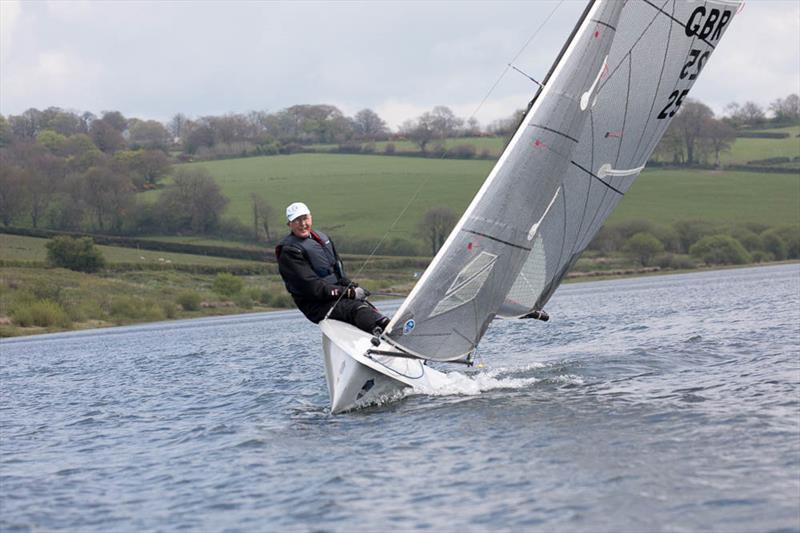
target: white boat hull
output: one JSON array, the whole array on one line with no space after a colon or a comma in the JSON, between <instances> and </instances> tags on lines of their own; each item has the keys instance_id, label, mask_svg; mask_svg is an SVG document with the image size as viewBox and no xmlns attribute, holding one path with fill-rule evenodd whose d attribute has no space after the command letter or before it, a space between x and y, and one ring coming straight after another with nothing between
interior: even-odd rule
<instances>
[{"instance_id":1,"label":"white boat hull","mask_svg":"<svg viewBox=\"0 0 800 533\"><path fill-rule=\"evenodd\" d=\"M323 347L327 382L331 401L331 410L334 414L396 399L409 387L424 391L434 390L447 382L446 375L425 365L421 360L390 356L373 355L366 352L371 349L387 351L397 350L383 341L377 348L371 345L372 336L347 323L329 319L322 321L319 325L323 335Z\"/></svg>"}]
</instances>

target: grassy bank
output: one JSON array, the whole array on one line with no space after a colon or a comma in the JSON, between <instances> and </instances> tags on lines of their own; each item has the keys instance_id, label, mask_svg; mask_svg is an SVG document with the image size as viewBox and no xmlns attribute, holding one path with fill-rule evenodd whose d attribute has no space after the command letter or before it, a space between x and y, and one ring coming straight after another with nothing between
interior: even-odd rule
<instances>
[{"instance_id":1,"label":"grassy bank","mask_svg":"<svg viewBox=\"0 0 800 533\"><path fill-rule=\"evenodd\" d=\"M220 275L187 272L168 267L155 271L106 270L97 274L88 274L31 264L18 267L0 267L0 337L6 337L168 320L295 308L279 277L274 274L236 276L243 286L234 294L222 295L215 283ZM581 259L566 279L566 283L636 276L684 272L698 269L654 266L645 268L634 264L625 255L599 256L590 253ZM412 289L420 270L407 268L364 270L357 277L361 284L374 292L386 295L405 295Z\"/></svg>"},{"instance_id":2,"label":"grassy bank","mask_svg":"<svg viewBox=\"0 0 800 533\"><path fill-rule=\"evenodd\" d=\"M258 193L269 200L276 212L274 216L276 231L283 232L280 210L291 201L303 200L313 208L316 224L338 238L378 239L389 229L419 188L419 194L392 231L391 236L418 241L417 224L431 207L447 206L456 213L462 213L494 164L489 161L452 160L353 155L298 154L294 155L193 163L206 167L219 182L224 192L231 200L227 213L247 224L251 223L250 193ZM799 222L800 175L744 172L682 170L645 170L612 215L610 224L643 217L660 225L680 219L702 219L710 222L731 223L756 222L772 226Z\"/></svg>"},{"instance_id":3,"label":"grassy bank","mask_svg":"<svg viewBox=\"0 0 800 533\"><path fill-rule=\"evenodd\" d=\"M107 262L107 267L94 275L46 266L46 239L0 234L0 337L12 336L165 320L294 308L274 265L184 254L166 254L106 246L99 247ZM368 264L357 278L373 290L391 293L407 292L415 280L414 273L424 266L424 260L407 259L383 260ZM227 270L259 273L233 276ZM353 274L361 264L353 262Z\"/></svg>"},{"instance_id":4,"label":"grassy bank","mask_svg":"<svg viewBox=\"0 0 800 533\"><path fill-rule=\"evenodd\" d=\"M209 256L142 250L113 246L97 246L108 262L116 264L121 263L132 265L163 267L167 268L171 265L193 265L217 267L236 266L259 266L263 263ZM43 263L46 258L46 247L47 239L6 234L0 233L0 260Z\"/></svg>"}]
</instances>

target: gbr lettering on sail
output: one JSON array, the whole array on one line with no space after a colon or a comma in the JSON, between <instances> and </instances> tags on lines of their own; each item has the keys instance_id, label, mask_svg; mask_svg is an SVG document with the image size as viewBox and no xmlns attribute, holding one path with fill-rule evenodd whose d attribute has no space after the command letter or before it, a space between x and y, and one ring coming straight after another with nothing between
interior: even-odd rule
<instances>
[{"instance_id":1,"label":"gbr lettering on sail","mask_svg":"<svg viewBox=\"0 0 800 533\"><path fill-rule=\"evenodd\" d=\"M696 37L701 41L712 46L721 37L723 29L730 20L732 15L731 10L708 9L704 6L699 6L692 12L685 25L685 33L687 37ZM692 48L682 69L679 77L681 81L693 82L699 75L712 51L698 48ZM689 91L688 87L684 89L678 88L670 94L666 103L658 115L658 119L671 118L676 114Z\"/></svg>"}]
</instances>

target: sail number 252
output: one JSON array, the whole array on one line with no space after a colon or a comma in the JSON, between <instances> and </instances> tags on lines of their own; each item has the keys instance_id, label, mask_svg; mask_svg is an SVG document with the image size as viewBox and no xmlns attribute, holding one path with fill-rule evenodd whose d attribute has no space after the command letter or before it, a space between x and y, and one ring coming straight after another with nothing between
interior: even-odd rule
<instances>
[{"instance_id":1,"label":"sail number 252","mask_svg":"<svg viewBox=\"0 0 800 533\"><path fill-rule=\"evenodd\" d=\"M680 75L681 80L688 78L689 81L694 81L698 76L710 54L709 50L703 53L698 49L692 49L687 60L682 69ZM687 95L689 90L676 90L671 93L666 104L657 117L659 119L663 119L674 116L683 102L683 98Z\"/></svg>"},{"instance_id":2,"label":"sail number 252","mask_svg":"<svg viewBox=\"0 0 800 533\"><path fill-rule=\"evenodd\" d=\"M659 119L663 119L674 116L680 107L684 98L689 93L689 88L684 90L675 90L670 94L667 105L662 109L657 118Z\"/></svg>"}]
</instances>

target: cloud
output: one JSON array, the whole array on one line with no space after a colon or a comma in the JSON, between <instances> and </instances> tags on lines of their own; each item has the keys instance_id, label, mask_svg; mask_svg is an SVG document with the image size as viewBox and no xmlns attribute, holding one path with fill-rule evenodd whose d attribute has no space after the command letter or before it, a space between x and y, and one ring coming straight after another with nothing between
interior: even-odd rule
<instances>
[{"instance_id":1,"label":"cloud","mask_svg":"<svg viewBox=\"0 0 800 533\"><path fill-rule=\"evenodd\" d=\"M714 54L693 92L694 97L708 104L717 112L721 112L727 103L753 101L766 108L769 103L792 93L800 93L800 2L774 1L747 2L735 19Z\"/></svg>"},{"instance_id":2,"label":"cloud","mask_svg":"<svg viewBox=\"0 0 800 533\"><path fill-rule=\"evenodd\" d=\"M526 41L533 39L514 64L538 80L544 77L586 3L574 1L500 2L237 2L109 2L75 1L27 2L0 0L0 113L17 114L30 107L62 106L95 112L116 108L126 115L166 119L179 111L192 116L265 109L275 111L299 103L332 103L348 114L371 107L393 126L443 104L467 119ZM800 63L800 2L761 0L749 2L733 24L691 95L710 104L717 111L730 101L754 100L763 105L798 90ZM529 80L509 70L476 114L482 125L507 116L525 106L536 89Z\"/></svg>"},{"instance_id":3,"label":"cloud","mask_svg":"<svg viewBox=\"0 0 800 533\"><path fill-rule=\"evenodd\" d=\"M21 10L21 2L18 0L4 0L0 2L0 62L4 63L11 52L14 35Z\"/></svg>"},{"instance_id":4,"label":"cloud","mask_svg":"<svg viewBox=\"0 0 800 533\"><path fill-rule=\"evenodd\" d=\"M0 96L0 107L5 107L2 101L28 101L27 107L37 107L41 109L52 106L56 106L81 110L84 95L92 92L102 73L102 68L98 65L65 51L51 50L39 53L32 64L18 67L4 75L3 90Z\"/></svg>"}]
</instances>

